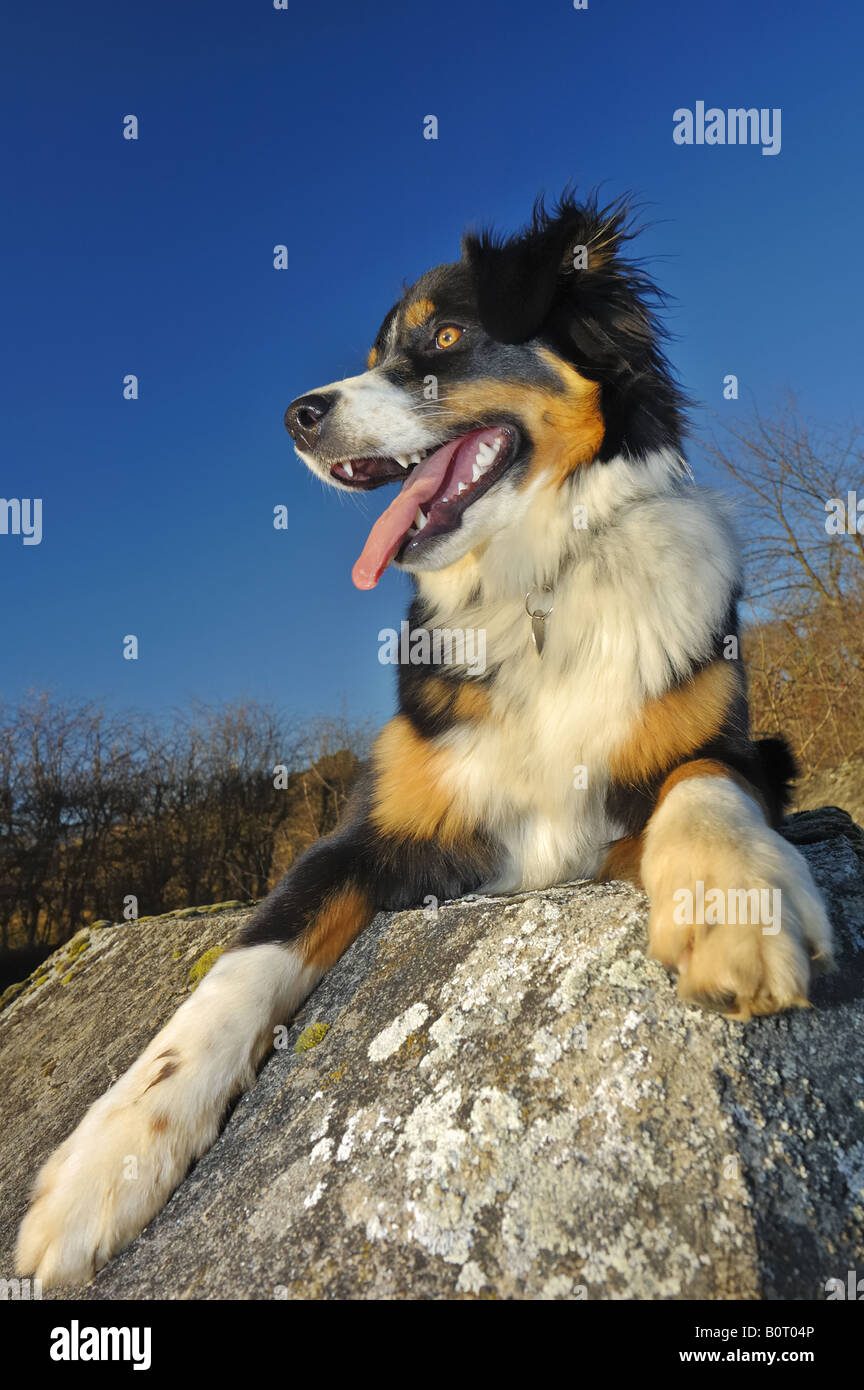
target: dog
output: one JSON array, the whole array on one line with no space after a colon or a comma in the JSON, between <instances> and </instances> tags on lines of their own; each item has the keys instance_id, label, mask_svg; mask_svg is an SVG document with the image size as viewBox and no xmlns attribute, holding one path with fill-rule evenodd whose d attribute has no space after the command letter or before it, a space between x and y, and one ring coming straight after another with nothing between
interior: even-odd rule
<instances>
[{"instance_id":1,"label":"dog","mask_svg":"<svg viewBox=\"0 0 864 1390\"><path fill-rule=\"evenodd\" d=\"M626 203L578 202L569 190L551 210L539 199L527 228L507 240L489 232L465 236L459 261L429 270L386 314L362 374L319 388L291 403L284 419L301 460L325 482L350 493L399 483L395 497L375 522L353 569L354 585L368 591L391 563L411 574L416 589L408 620L412 633L483 631L488 658L481 672L459 661L400 665L398 714L385 726L340 827L301 857L130 1070L98 1101L41 1170L17 1243L18 1268L48 1284L84 1282L144 1227L215 1138L229 1101L250 1084L275 1034L376 913L479 892L509 893L573 880L625 878L643 886L650 900L648 952L677 974L679 997L741 1021L807 1004L811 968L831 965L832 940L825 909L803 857L778 833L796 768L783 739L752 740L737 617L742 574L733 528L724 502L696 485L681 450L687 404L664 353L659 290L625 251L634 231ZM693 904L768 896L781 904L778 922L692 909ZM123 1162L137 1156L138 1180L124 1181Z\"/></svg>"}]
</instances>

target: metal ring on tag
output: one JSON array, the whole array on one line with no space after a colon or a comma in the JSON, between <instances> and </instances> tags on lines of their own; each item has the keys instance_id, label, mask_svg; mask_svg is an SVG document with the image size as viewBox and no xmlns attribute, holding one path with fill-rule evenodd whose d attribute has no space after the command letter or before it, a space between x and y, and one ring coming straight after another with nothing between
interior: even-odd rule
<instances>
[{"instance_id":1,"label":"metal ring on tag","mask_svg":"<svg viewBox=\"0 0 864 1390\"><path fill-rule=\"evenodd\" d=\"M525 598L525 605L526 611L530 617L544 619L548 617L554 609L552 604L544 611L539 609L533 610L529 605L532 595L543 593L553 595L553 591L551 587L547 586L542 586L538 590L533 589L527 592Z\"/></svg>"}]
</instances>

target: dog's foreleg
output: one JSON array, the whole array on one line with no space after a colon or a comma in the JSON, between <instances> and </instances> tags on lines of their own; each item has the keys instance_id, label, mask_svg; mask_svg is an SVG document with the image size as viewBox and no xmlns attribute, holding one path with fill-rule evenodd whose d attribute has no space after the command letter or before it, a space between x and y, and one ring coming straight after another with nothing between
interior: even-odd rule
<instances>
[{"instance_id":1,"label":"dog's foreleg","mask_svg":"<svg viewBox=\"0 0 864 1390\"><path fill-rule=\"evenodd\" d=\"M286 1021L375 913L368 866L349 829L309 850L265 902L191 995L123 1077L91 1107L77 1128L47 1161L37 1177L30 1208L20 1230L16 1254L19 1271L37 1275L44 1285L84 1282L137 1234L162 1207L191 1164L212 1145L229 1101L253 1082L257 1065L273 1043L275 1027Z\"/></svg>"}]
</instances>

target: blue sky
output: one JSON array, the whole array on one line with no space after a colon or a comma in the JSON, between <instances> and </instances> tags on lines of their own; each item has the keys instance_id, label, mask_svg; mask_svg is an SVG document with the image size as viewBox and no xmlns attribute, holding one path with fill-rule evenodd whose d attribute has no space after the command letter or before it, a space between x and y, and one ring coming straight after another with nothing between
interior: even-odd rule
<instances>
[{"instance_id":1,"label":"blue sky","mask_svg":"<svg viewBox=\"0 0 864 1390\"><path fill-rule=\"evenodd\" d=\"M36 547L0 534L0 698L40 689L159 713L201 699L259 698L301 715L348 711L383 719L393 704L393 672L377 663L379 628L399 625L408 581L391 570L372 594L353 590L349 570L386 495L353 500L326 493L296 460L281 421L286 404L301 391L359 370L378 324L406 281L455 254L466 223L521 224L537 191L604 183L609 196L634 188L655 221L639 247L675 299L672 357L685 384L705 405L694 421L771 403L791 388L814 419L851 419L860 404L862 13L840 4L736 0L710 7L687 0L592 0L578 13L570 0L452 0L272 5L272 0L167 0L27 6L20 0L2 27L4 316L2 496L43 498L43 541ZM673 110L703 101L721 107L782 108L782 151L772 158L751 147L681 147L672 142ZM722 378L739 375L740 402L722 401ZM122 139L122 118L132 112L141 122L138 141ZM122 637L139 636L139 661L122 660ZM439 116L438 142L422 139L423 116ZM122 400L125 374L139 376L140 399ZM275 505L289 507L288 531L272 529ZM273 269L275 244L288 245L289 269Z\"/></svg>"}]
</instances>

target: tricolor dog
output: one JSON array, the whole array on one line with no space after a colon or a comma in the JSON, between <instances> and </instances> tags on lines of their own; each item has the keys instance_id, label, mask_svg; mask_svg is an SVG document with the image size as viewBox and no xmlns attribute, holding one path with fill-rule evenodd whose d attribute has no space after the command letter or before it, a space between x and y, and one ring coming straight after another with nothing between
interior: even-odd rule
<instances>
[{"instance_id":1,"label":"tricolor dog","mask_svg":"<svg viewBox=\"0 0 864 1390\"><path fill-rule=\"evenodd\" d=\"M18 1266L47 1284L85 1281L157 1214L192 1162L212 1144L229 1101L251 1083L275 1033L377 912L484 891L505 893L577 879L626 878L643 885L651 901L648 951L677 974L679 998L741 1020L806 1004L813 961L831 963L831 933L823 905L803 857L777 833L795 766L784 741L751 739L744 672L737 651L740 566L733 530L722 502L695 484L682 454L683 399L663 353L652 282L624 256L630 234L623 206L602 210L566 196L551 213L538 203L529 228L505 241L489 234L465 237L460 261L429 270L384 317L363 373L302 395L287 409L286 426L305 465L346 493L395 487L353 567L354 584L369 590L392 563L415 581L409 629L484 633L483 670L455 662L400 664L398 712L379 735L368 770L341 827L302 856L179 1011L41 1169L18 1243ZM728 901L780 904L769 929L750 916L681 910L712 895ZM138 1181L124 1181L124 1158L138 1157Z\"/></svg>"}]
</instances>

